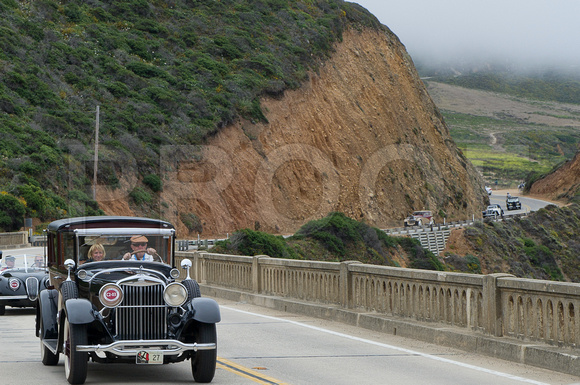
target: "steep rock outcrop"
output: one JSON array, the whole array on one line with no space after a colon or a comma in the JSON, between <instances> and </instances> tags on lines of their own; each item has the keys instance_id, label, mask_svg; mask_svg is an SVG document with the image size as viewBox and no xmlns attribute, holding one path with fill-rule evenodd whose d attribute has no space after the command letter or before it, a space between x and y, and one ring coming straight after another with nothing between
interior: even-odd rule
<instances>
[{"instance_id":1,"label":"steep rock outcrop","mask_svg":"<svg viewBox=\"0 0 580 385\"><path fill-rule=\"evenodd\" d=\"M580 190L580 152L575 155L573 159L568 161L558 168L543 178L534 182L530 187L529 193L532 195L537 195L546 197L547 199L560 200L570 200L576 196Z\"/></svg>"},{"instance_id":2,"label":"steep rock outcrop","mask_svg":"<svg viewBox=\"0 0 580 385\"><path fill-rule=\"evenodd\" d=\"M160 196L160 216L176 224L181 237L192 236L182 222L184 213L199 221L197 231L203 229L203 236L224 235L241 228L249 228L276 233L293 233L306 221L322 217L333 211L340 211L353 218L378 227L401 226L403 218L412 210L431 209L436 213L438 222L444 214L449 220L464 219L480 211L486 199L481 178L453 142L441 115L429 96L404 47L394 34L370 30L351 30L345 32L333 55L319 67L299 89L285 92L280 98L263 98L262 105L269 123L241 121L219 130L206 146L172 147L162 154L161 163L164 186ZM108 195L103 190L98 197L101 207L108 213L118 214L128 204L111 199L99 199ZM138 214L134 208L124 214Z\"/></svg>"}]
</instances>

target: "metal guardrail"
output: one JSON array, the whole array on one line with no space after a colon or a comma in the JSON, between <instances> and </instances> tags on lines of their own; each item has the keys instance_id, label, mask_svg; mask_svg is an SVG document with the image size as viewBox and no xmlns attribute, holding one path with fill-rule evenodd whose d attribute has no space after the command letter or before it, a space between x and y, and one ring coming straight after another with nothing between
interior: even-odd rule
<instances>
[{"instance_id":1,"label":"metal guardrail","mask_svg":"<svg viewBox=\"0 0 580 385\"><path fill-rule=\"evenodd\" d=\"M476 222L484 221L485 222L493 221L498 222L527 216L528 212L508 215L497 218L491 218L475 219L463 221L458 221L442 224L438 224L416 227L409 227L386 229L382 230L389 235L407 235L420 241L423 248L428 250L439 256L441 251L445 249L447 240L450 234L452 228L471 226Z\"/></svg>"},{"instance_id":2,"label":"metal guardrail","mask_svg":"<svg viewBox=\"0 0 580 385\"><path fill-rule=\"evenodd\" d=\"M205 249L209 250L214 246L217 241L226 240L224 239L200 239L196 240L176 240L177 246L177 250L180 251L196 250L201 249Z\"/></svg>"},{"instance_id":3,"label":"metal guardrail","mask_svg":"<svg viewBox=\"0 0 580 385\"><path fill-rule=\"evenodd\" d=\"M45 235L33 235L29 237L29 243L34 247L42 247L46 245L47 240Z\"/></svg>"}]
</instances>

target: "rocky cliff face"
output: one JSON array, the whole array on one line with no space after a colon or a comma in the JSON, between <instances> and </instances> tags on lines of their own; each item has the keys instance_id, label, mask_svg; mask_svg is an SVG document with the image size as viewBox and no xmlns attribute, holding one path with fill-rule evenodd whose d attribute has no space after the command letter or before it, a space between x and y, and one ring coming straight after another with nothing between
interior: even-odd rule
<instances>
[{"instance_id":1,"label":"rocky cliff face","mask_svg":"<svg viewBox=\"0 0 580 385\"><path fill-rule=\"evenodd\" d=\"M265 98L262 103L268 123L241 121L222 129L204 146L167 148L161 158L164 187L160 194L159 215L175 224L181 237L194 236L182 222L185 213L194 219L203 236L221 236L241 228L248 228L275 233L293 233L305 222L325 216L332 211L340 211L353 218L381 228L402 225L402 220L411 210L430 209L437 213L436 221L464 219L480 211L486 199L481 178L455 145L441 116L428 94L403 46L393 34L369 30L359 31L351 30L346 32L331 58L322 64L299 89L287 92L280 98ZM102 208L109 214L144 215L138 208L130 206L127 198L114 199L111 191L102 189L97 197Z\"/></svg>"},{"instance_id":2,"label":"rocky cliff face","mask_svg":"<svg viewBox=\"0 0 580 385\"><path fill-rule=\"evenodd\" d=\"M530 187L529 194L543 196L549 199L566 201L570 201L577 195L580 190L580 152L575 155L573 159L565 163L556 170L543 178L535 182Z\"/></svg>"}]
</instances>

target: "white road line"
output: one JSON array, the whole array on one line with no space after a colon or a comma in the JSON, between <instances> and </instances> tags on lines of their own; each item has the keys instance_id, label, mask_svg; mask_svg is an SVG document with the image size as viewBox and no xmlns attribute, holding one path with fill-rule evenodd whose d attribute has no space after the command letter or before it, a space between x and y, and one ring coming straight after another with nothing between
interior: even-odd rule
<instances>
[{"instance_id":1,"label":"white road line","mask_svg":"<svg viewBox=\"0 0 580 385\"><path fill-rule=\"evenodd\" d=\"M414 355L420 356L425 358L447 363L474 370L530 384L541 385L551 385L549 384L529 379L477 366L456 361L433 355L419 352L408 349L390 345L341 333L318 327L291 320L249 312L225 306L219 306L225 309L245 314L272 320L284 322L303 327L356 341L395 350Z\"/></svg>"}]
</instances>

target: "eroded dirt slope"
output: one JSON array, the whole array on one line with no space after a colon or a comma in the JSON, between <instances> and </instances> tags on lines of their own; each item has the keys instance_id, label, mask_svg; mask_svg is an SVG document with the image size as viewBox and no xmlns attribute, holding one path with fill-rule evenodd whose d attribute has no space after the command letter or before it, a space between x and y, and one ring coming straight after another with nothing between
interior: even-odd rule
<instances>
[{"instance_id":1,"label":"eroded dirt slope","mask_svg":"<svg viewBox=\"0 0 580 385\"><path fill-rule=\"evenodd\" d=\"M163 163L164 187L161 194L158 215L176 224L180 237L193 236L182 223L183 213L197 218L203 235L224 235L241 228L249 228L276 233L293 233L307 221L325 216L332 211L340 211L355 219L380 227L400 226L404 217L412 210L428 209L447 216L449 220L463 219L479 211L484 204L485 196L480 177L454 144L439 112L426 90L404 48L394 35L382 32L349 30L345 33L343 42L336 46L336 51L300 89L287 92L279 99L268 98L262 101L268 123L241 121L220 130L206 146L177 148L167 154ZM130 206L127 199L115 199L106 191L100 191L98 196L101 207L109 214L141 214L136 207Z\"/></svg>"},{"instance_id":2,"label":"eroded dirt slope","mask_svg":"<svg viewBox=\"0 0 580 385\"><path fill-rule=\"evenodd\" d=\"M551 199L569 201L575 198L580 191L580 151L573 159L567 162L557 169L540 180L534 182L530 189L531 194L547 197Z\"/></svg>"}]
</instances>

